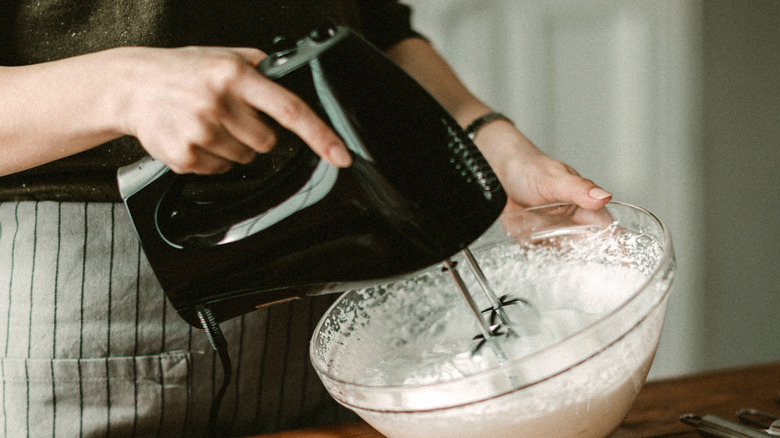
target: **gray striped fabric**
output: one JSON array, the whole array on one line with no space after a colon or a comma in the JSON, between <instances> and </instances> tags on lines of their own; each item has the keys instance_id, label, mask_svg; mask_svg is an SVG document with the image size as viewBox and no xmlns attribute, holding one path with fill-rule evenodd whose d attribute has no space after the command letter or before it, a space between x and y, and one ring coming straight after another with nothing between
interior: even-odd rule
<instances>
[{"instance_id":1,"label":"gray striped fabric","mask_svg":"<svg viewBox=\"0 0 780 438\"><path fill-rule=\"evenodd\" d=\"M203 332L186 324L168 304L143 254L122 204L37 202L0 202L0 400L0 435L7 437L156 436L192 435L201 432L207 421L211 399L222 379L221 366ZM222 405L220 421L227 436L238 436L343 420L352 416L331 400L308 363L307 348L312 328L335 297L329 296L273 306L224 323L222 328L228 340L235 377Z\"/></svg>"}]
</instances>

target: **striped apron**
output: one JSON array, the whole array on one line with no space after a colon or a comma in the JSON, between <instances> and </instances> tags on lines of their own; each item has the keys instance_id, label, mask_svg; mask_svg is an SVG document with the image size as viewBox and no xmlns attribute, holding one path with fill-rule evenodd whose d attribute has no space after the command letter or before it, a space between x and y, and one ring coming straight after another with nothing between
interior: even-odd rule
<instances>
[{"instance_id":1,"label":"striped apron","mask_svg":"<svg viewBox=\"0 0 780 438\"><path fill-rule=\"evenodd\" d=\"M193 436L202 433L208 420L211 399L222 381L221 366L204 333L183 321L167 301L146 260L122 204L104 203L72 203L24 201L0 203L0 418L1 437ZM308 362L308 342L314 326L335 297L327 296L280 304L230 320L221 326L229 344L234 374L220 411L220 428L226 436L239 436L346 420L354 417L330 398Z\"/></svg>"}]
</instances>

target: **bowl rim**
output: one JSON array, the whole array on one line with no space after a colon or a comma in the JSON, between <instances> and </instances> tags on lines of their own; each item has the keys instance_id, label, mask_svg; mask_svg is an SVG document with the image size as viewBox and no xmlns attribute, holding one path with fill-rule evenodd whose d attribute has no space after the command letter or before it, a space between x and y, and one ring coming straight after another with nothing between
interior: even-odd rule
<instances>
[{"instance_id":1,"label":"bowl rim","mask_svg":"<svg viewBox=\"0 0 780 438\"><path fill-rule=\"evenodd\" d=\"M372 385L357 383L335 377L312 358L317 337L325 320L351 291L344 292L329 308L314 328L309 348L310 362L320 378L329 382L326 386L337 384L353 390L394 392L414 389L415 391L438 387L459 382L477 381L490 375L499 374L515 367L520 363L530 361L537 357L571 343L595 330L596 326L606 325L638 300L659 275L667 274L669 284L651 305L643 308L645 310L612 340L578 361L573 361L541 378L535 378L526 383L501 392L492 393L489 397L477 397L461 403L453 403L446 406L438 406L427 409L377 409L356 405L331 394L338 402L347 407L368 412L407 413L431 412L456 408L507 395L540 384L577 367L604 352L624 338L647 319L659 306L665 303L670 291L676 268L674 251L669 229L656 215L644 208L620 201L611 201L603 208L608 211L610 207L626 208L645 215L657 225L663 238L662 247L662 254L653 270L649 272L645 281L619 305L602 316L597 320L585 326L576 332L552 344L526 355L513 359L506 363L471 374L453 379L414 385ZM497 221L506 216L523 212L530 212L563 207L572 207L574 211L582 208L568 202L557 202L505 211L499 216Z\"/></svg>"}]
</instances>

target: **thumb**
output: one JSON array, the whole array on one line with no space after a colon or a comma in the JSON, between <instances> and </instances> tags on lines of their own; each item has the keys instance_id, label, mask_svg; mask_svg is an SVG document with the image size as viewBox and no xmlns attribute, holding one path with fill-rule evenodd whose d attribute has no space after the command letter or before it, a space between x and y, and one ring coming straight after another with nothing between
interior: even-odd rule
<instances>
[{"instance_id":1,"label":"thumb","mask_svg":"<svg viewBox=\"0 0 780 438\"><path fill-rule=\"evenodd\" d=\"M612 198L612 194L600 187L592 181L575 174L571 174L557 179L552 189L554 198L575 204L583 208L591 210L599 209L608 203Z\"/></svg>"}]
</instances>

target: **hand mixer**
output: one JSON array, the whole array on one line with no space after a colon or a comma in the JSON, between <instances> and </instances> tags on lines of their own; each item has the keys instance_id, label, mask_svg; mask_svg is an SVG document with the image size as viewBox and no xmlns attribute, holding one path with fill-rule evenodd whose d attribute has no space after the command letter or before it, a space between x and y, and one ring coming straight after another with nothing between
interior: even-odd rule
<instances>
[{"instance_id":1,"label":"hand mixer","mask_svg":"<svg viewBox=\"0 0 780 438\"><path fill-rule=\"evenodd\" d=\"M252 174L252 164L234 168L231 182L243 194L235 199L202 201L187 195L190 186L210 183L210 178L176 174L151 157L118 170L118 187L148 260L174 309L191 325L205 329L223 361L227 384L231 369L218 323L270 304L313 294L342 291L393 280L449 259L454 253L464 250L494 222L506 204L506 196L495 175L472 141L434 98L392 61L354 32L344 27L326 26L268 56L257 68L261 73L298 94L341 136L353 157L353 166L342 170L331 166L304 146L299 147L273 181L251 186L246 177ZM278 138L283 141L302 142L290 132L279 128ZM216 414L225 384L212 409L212 421Z\"/></svg>"}]
</instances>

